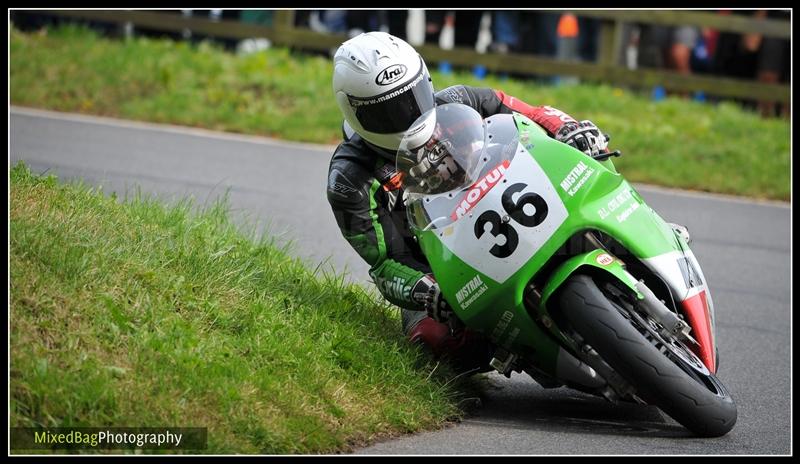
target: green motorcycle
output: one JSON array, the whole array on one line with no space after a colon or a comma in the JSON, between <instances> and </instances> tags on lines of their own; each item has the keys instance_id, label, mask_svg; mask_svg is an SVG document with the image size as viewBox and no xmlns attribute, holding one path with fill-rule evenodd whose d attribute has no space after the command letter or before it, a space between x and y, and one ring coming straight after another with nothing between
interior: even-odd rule
<instances>
[{"instance_id":1,"label":"green motorcycle","mask_svg":"<svg viewBox=\"0 0 800 464\"><path fill-rule=\"evenodd\" d=\"M712 437L725 435L737 421L736 403L716 375L719 361L715 341L713 302L704 275L685 238L673 230L617 172L610 158L620 153L606 153L594 158L549 137L543 129L522 114L496 115L484 120L473 108L459 104L445 104L420 117L429 124L427 142L419 144L420 132L405 136L397 156L410 225L447 300L464 325L487 335L496 347L490 366L505 375L524 371L545 388L565 386L604 397L612 402L629 401L655 405L698 436Z\"/></svg>"}]
</instances>

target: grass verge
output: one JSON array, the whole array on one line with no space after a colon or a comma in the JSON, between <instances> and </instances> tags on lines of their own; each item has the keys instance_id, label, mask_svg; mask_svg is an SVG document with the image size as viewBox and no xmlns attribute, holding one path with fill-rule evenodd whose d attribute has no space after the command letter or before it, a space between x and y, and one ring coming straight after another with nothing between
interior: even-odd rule
<instances>
[{"instance_id":1,"label":"grass verge","mask_svg":"<svg viewBox=\"0 0 800 464\"><path fill-rule=\"evenodd\" d=\"M10 170L10 421L12 427L208 427L208 453L326 453L343 451L384 436L432 428L461 415L457 404L463 393L447 370L425 363L401 335L396 311L356 285L344 283L340 277L317 275L268 240L244 233L230 223L223 201L198 212L189 200L168 207L151 198L136 197L122 202L81 184L59 184L54 176L38 177L20 162Z\"/></svg>"},{"instance_id":2,"label":"grass verge","mask_svg":"<svg viewBox=\"0 0 800 464\"><path fill-rule=\"evenodd\" d=\"M104 39L83 28L67 27L28 35L12 29L10 49L11 100L12 104L192 126L320 143L339 142L341 118L330 90L331 64L327 59L291 53L283 47L245 56L236 56L204 43L197 46L182 42L141 38L122 42ZM657 103L622 89L604 85L552 86L492 77L479 81L469 73L432 74L437 89L458 84L494 87L532 104L555 106L580 119L591 119L612 136L612 147L626 154L614 162L628 180L673 187L780 200L790 200L790 123L781 119L763 119L730 103L713 105L672 98Z\"/></svg>"}]
</instances>

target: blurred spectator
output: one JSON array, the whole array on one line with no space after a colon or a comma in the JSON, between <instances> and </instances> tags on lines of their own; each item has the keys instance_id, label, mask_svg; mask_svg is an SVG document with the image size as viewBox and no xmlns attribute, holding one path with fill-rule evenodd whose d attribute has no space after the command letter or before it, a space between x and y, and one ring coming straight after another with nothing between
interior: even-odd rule
<instances>
[{"instance_id":1,"label":"blurred spectator","mask_svg":"<svg viewBox=\"0 0 800 464\"><path fill-rule=\"evenodd\" d=\"M315 15L312 12L312 20L319 20L322 27L321 30L330 33L344 33L348 30L347 11L341 10L324 10Z\"/></svg>"},{"instance_id":2,"label":"blurred spectator","mask_svg":"<svg viewBox=\"0 0 800 464\"><path fill-rule=\"evenodd\" d=\"M640 24L638 59L637 65L645 67L658 68L669 68L683 74L691 74L691 69L690 63L693 50L700 36L700 31L697 27L689 26L672 27L650 24Z\"/></svg>"},{"instance_id":3,"label":"blurred spectator","mask_svg":"<svg viewBox=\"0 0 800 464\"><path fill-rule=\"evenodd\" d=\"M751 79L755 77L758 51L760 44L760 36L752 34L742 34L730 32L720 32L716 46L712 69L715 74L744 79ZM720 12L720 14L729 14L747 16L753 15L755 11L736 10L731 12Z\"/></svg>"},{"instance_id":4,"label":"blurred spectator","mask_svg":"<svg viewBox=\"0 0 800 464\"><path fill-rule=\"evenodd\" d=\"M699 28L694 26L666 26L651 24L639 24L638 52L636 54L636 67L669 69L681 74L692 74L691 64L693 53L701 37ZM659 85L654 91L658 100L667 94ZM689 92L674 92L685 97L689 96Z\"/></svg>"},{"instance_id":5,"label":"blurred spectator","mask_svg":"<svg viewBox=\"0 0 800 464\"><path fill-rule=\"evenodd\" d=\"M681 26L672 29L672 40L669 45L668 54L668 66L672 69L682 74L690 74L692 71L690 64L693 51L700 37L700 32L699 28L691 26Z\"/></svg>"},{"instance_id":6,"label":"blurred spectator","mask_svg":"<svg viewBox=\"0 0 800 464\"><path fill-rule=\"evenodd\" d=\"M718 36L718 31L710 28L701 28L700 36L692 52L690 60L690 67L694 73L705 74L711 72L713 64L713 58L716 48L716 43Z\"/></svg>"},{"instance_id":7,"label":"blurred spectator","mask_svg":"<svg viewBox=\"0 0 800 464\"><path fill-rule=\"evenodd\" d=\"M479 23L479 28L475 45L475 50L479 53L486 53L492 42L492 33L491 29L492 21L492 13L484 10L481 15Z\"/></svg>"},{"instance_id":8,"label":"blurred spectator","mask_svg":"<svg viewBox=\"0 0 800 464\"><path fill-rule=\"evenodd\" d=\"M565 13L560 16L556 33L557 37L556 42L556 58L563 61L575 61L579 60L578 45L579 30L577 17L570 13ZM554 80L554 84L560 84L573 85L579 82L577 76L557 76Z\"/></svg>"},{"instance_id":9,"label":"blurred spectator","mask_svg":"<svg viewBox=\"0 0 800 464\"><path fill-rule=\"evenodd\" d=\"M600 22L597 18L582 17L578 16L578 23L579 32L578 41L578 52L580 59L584 61L593 62L597 60L600 28Z\"/></svg>"},{"instance_id":10,"label":"blurred spectator","mask_svg":"<svg viewBox=\"0 0 800 464\"><path fill-rule=\"evenodd\" d=\"M765 36L762 40L758 55L757 70L757 79L764 83L786 83L790 81L790 45L789 40ZM788 104L778 106L773 102L759 102L759 110L764 117L776 116L778 112L786 118L789 114L789 108ZM762 17L772 19L790 20L790 12L783 10L771 10L760 13Z\"/></svg>"},{"instance_id":11,"label":"blurred spectator","mask_svg":"<svg viewBox=\"0 0 800 464\"><path fill-rule=\"evenodd\" d=\"M439 40L439 36L443 27L445 18L447 12L443 10L425 10L425 43L437 44Z\"/></svg>"},{"instance_id":12,"label":"blurred spectator","mask_svg":"<svg viewBox=\"0 0 800 464\"><path fill-rule=\"evenodd\" d=\"M517 52L519 45L519 11L500 10L502 11L492 11L492 31L493 41L489 48L490 52L501 53Z\"/></svg>"},{"instance_id":13,"label":"blurred spectator","mask_svg":"<svg viewBox=\"0 0 800 464\"><path fill-rule=\"evenodd\" d=\"M536 34L534 41L534 54L549 57L555 57L557 52L558 25L561 15L556 13L550 13L542 12L536 13L533 17L534 26Z\"/></svg>"},{"instance_id":14,"label":"blurred spectator","mask_svg":"<svg viewBox=\"0 0 800 464\"><path fill-rule=\"evenodd\" d=\"M569 12L560 16L556 33L556 57L561 60L574 61L578 59L578 42L579 30L577 17Z\"/></svg>"},{"instance_id":15,"label":"blurred spectator","mask_svg":"<svg viewBox=\"0 0 800 464\"><path fill-rule=\"evenodd\" d=\"M455 13L455 46L459 47L474 48L477 42L481 19L484 11L476 10L457 10Z\"/></svg>"},{"instance_id":16,"label":"blurred spectator","mask_svg":"<svg viewBox=\"0 0 800 464\"><path fill-rule=\"evenodd\" d=\"M757 79L762 82L771 83L788 82L790 78L789 59L789 41L785 39L766 37L759 34L742 34L726 32L721 32L717 40L712 69L715 74L744 79ZM789 12L784 10L736 10L732 11L721 11L720 14L728 14L776 19L789 19ZM777 110L784 116L788 116L788 105L783 105L779 110L774 103L766 102L741 101L742 104L753 109L758 109L766 116L774 116Z\"/></svg>"},{"instance_id":17,"label":"blurred spectator","mask_svg":"<svg viewBox=\"0 0 800 464\"><path fill-rule=\"evenodd\" d=\"M376 31L389 32L388 17L385 10L372 11L366 10L348 10L346 18L349 37L353 37L361 33L369 31Z\"/></svg>"},{"instance_id":18,"label":"blurred spectator","mask_svg":"<svg viewBox=\"0 0 800 464\"><path fill-rule=\"evenodd\" d=\"M386 12L388 25L389 29L389 33L404 40L407 40L406 35L406 22L408 18L408 10L390 10Z\"/></svg>"}]
</instances>

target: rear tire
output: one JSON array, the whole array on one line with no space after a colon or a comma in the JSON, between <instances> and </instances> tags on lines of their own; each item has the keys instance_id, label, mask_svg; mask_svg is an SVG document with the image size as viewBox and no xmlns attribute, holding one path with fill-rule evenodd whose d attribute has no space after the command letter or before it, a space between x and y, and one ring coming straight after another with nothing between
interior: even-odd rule
<instances>
[{"instance_id":1,"label":"rear tire","mask_svg":"<svg viewBox=\"0 0 800 464\"><path fill-rule=\"evenodd\" d=\"M584 275L573 275L564 285L558 295L560 310L569 325L617 372L636 389L636 394L651 404L655 405L692 432L702 437L716 437L724 435L731 430L737 419L736 405L724 386L713 374L701 372L678 359L672 359L663 353L634 326L635 322L626 318L598 287L591 277Z\"/></svg>"}]
</instances>

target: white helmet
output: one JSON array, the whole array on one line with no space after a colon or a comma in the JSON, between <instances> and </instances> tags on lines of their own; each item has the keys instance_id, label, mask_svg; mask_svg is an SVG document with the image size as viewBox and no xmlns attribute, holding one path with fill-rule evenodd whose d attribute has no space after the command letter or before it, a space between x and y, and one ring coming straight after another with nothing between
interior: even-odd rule
<instances>
[{"instance_id":1,"label":"white helmet","mask_svg":"<svg viewBox=\"0 0 800 464\"><path fill-rule=\"evenodd\" d=\"M435 112L430 112L430 117L417 122L419 117L435 106L433 86L428 70L421 56L405 41L384 32L368 32L359 35L343 43L334 55L333 89L337 103L348 125L365 140L371 144L390 151L396 151L404 135L418 133L420 146L428 140L435 124Z\"/></svg>"}]
</instances>

